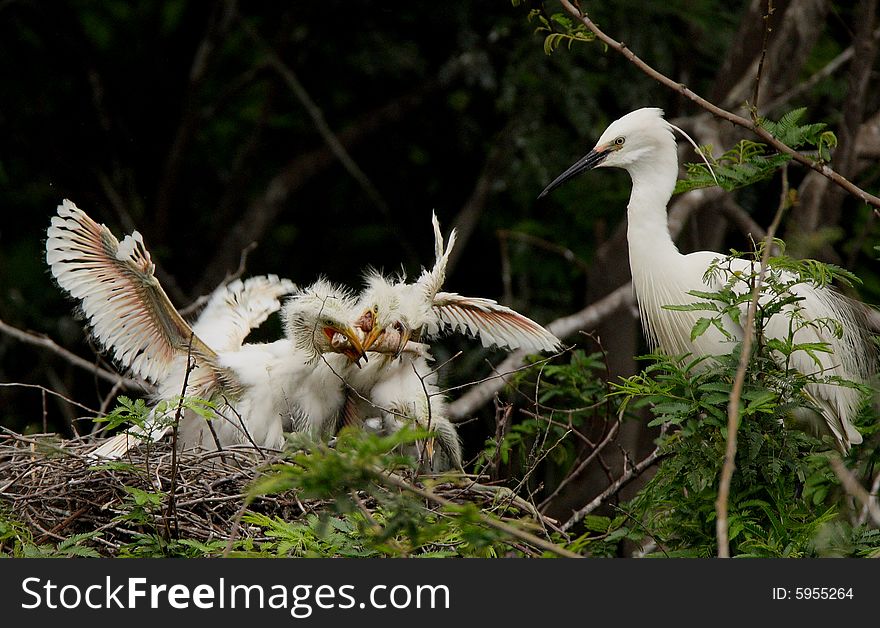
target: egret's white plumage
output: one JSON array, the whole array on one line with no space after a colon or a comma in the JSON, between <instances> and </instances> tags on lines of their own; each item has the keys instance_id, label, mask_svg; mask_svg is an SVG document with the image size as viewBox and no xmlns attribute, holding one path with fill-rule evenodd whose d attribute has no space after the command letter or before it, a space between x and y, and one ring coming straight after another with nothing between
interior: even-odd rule
<instances>
[{"instance_id":1,"label":"egret's white plumage","mask_svg":"<svg viewBox=\"0 0 880 628\"><path fill-rule=\"evenodd\" d=\"M373 334L365 339L365 349L384 330L397 323L404 324L407 332L420 340L437 337L450 332L479 337L484 347L497 346L511 350L524 349L531 352L554 351L562 344L553 334L531 319L491 299L465 296L441 290L445 281L449 257L456 241L456 233L453 229L445 246L436 215L431 215L435 239L435 262L432 268L424 270L415 282L409 283L402 279L388 279L375 272L366 275L367 285L361 299L366 311L371 310L376 323Z\"/></svg>"},{"instance_id":2,"label":"egret's white plumage","mask_svg":"<svg viewBox=\"0 0 880 628\"><path fill-rule=\"evenodd\" d=\"M281 309L281 298L296 291L297 287L292 281L280 278L274 275L252 277L245 280L237 279L214 290L192 327L194 333L207 345L216 351L234 350L242 346L249 333L260 326L272 314Z\"/></svg>"},{"instance_id":3,"label":"egret's white plumage","mask_svg":"<svg viewBox=\"0 0 880 628\"><path fill-rule=\"evenodd\" d=\"M632 187L628 208L627 234L631 272L645 334L651 346L672 355L691 353L698 356L727 354L733 347L721 332L711 327L694 341L690 339L692 328L705 313L664 309L664 305L682 305L702 300L687 292L720 288L719 278L704 281L704 275L712 262L725 256L705 251L682 255L672 240L667 223L667 204L673 192L678 174L676 144L672 127L664 119L661 109L643 108L626 115L609 125L590 152L558 177L541 193L542 197L571 177L594 167L616 167L624 169L631 175ZM789 290L802 300L770 318L765 330L767 337L785 339L790 332L792 316L803 318L802 322L794 325L794 343L826 343L831 352L810 355L803 351L793 352L790 366L800 372L828 376L864 383L872 369L870 357L873 353L858 306L830 288L798 283ZM860 393L855 388L812 382L806 388L806 393L844 450L863 441L852 422L862 402ZM730 262L730 271L749 273L753 270L748 260L735 259ZM828 319L840 321L843 332L841 337L834 336L822 321ZM729 318L722 322L735 339L742 339L742 329Z\"/></svg>"},{"instance_id":4,"label":"egret's white plumage","mask_svg":"<svg viewBox=\"0 0 880 628\"><path fill-rule=\"evenodd\" d=\"M287 423L292 431L304 433L315 439L330 437L345 399L342 376L359 355L360 349L351 347L355 334L350 326L354 302L346 291L323 279L291 295L281 309L285 338L269 343L248 343L218 353L217 362L234 375L242 391L210 426L205 421L194 420L181 427L181 435L187 446L213 449L215 434L222 445L254 443L279 450L284 443L283 426ZM176 372L161 389L172 395L175 385L182 386L183 372ZM338 339L344 339L347 354L339 353ZM242 429L240 418L245 421L246 429Z\"/></svg>"},{"instance_id":5,"label":"egret's white plumage","mask_svg":"<svg viewBox=\"0 0 880 628\"><path fill-rule=\"evenodd\" d=\"M560 345L559 340L536 322L490 299L440 292L445 280L449 257L456 241L455 229L450 233L448 244L444 241L436 215L431 215L435 241L435 259L433 267L424 270L416 281L409 283L403 278L388 278L375 271L366 276L366 286L360 297L361 316L356 323L365 332L364 349L370 349L376 342L390 347L395 342L387 340L390 333L403 349L411 338L422 341L450 332L479 337L484 346L498 346L510 349L522 348L534 352L556 350ZM440 446L439 463L434 462L433 468L461 467L461 449L454 425L449 421L445 398L440 392L437 370L430 364L430 356L414 351L403 351L398 356L391 355L375 358L360 372L352 373L349 381L359 396L368 399L380 413L381 425L390 430L401 423L401 418L408 418L418 426L435 431ZM369 416L370 408L360 403L356 413Z\"/></svg>"},{"instance_id":6,"label":"egret's white plumage","mask_svg":"<svg viewBox=\"0 0 880 628\"><path fill-rule=\"evenodd\" d=\"M158 386L157 400L180 396L186 378L186 395L210 400L216 404L215 418L209 426L203 418L188 410L179 426L182 445L212 447L251 443L260 447L280 448L283 443L282 420L290 420L296 429L317 437L327 435L344 401L341 382L334 372L364 355L351 323L354 302L351 296L323 279L295 293L282 308L286 338L272 343L243 344L248 332L281 307L279 298L295 289L291 282L272 276L233 283L216 291L192 329L177 312L153 274L154 267L139 233L135 232L119 243L106 226L96 223L70 201L64 199L49 227L46 260L59 285L79 301L98 341L124 367ZM143 437L160 438L168 431L168 419L174 416L175 408L170 406L161 417L154 411L143 428L110 439L93 453L101 457L119 457ZM189 355L195 364L187 376ZM200 334L216 345L210 347Z\"/></svg>"},{"instance_id":7,"label":"egret's white plumage","mask_svg":"<svg viewBox=\"0 0 880 628\"><path fill-rule=\"evenodd\" d=\"M158 382L182 350L186 351L192 339L192 352L210 359L213 352L192 336L191 329L171 304L154 275L154 267L140 233L135 231L120 243L105 226L96 223L66 198L51 219L46 246L46 260L59 285L78 300L100 344L134 374L154 383Z\"/></svg>"}]
</instances>

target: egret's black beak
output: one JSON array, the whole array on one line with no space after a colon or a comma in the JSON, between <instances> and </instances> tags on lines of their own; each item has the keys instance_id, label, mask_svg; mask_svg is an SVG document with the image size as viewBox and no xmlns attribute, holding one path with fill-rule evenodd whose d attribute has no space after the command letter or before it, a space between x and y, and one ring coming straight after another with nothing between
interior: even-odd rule
<instances>
[{"instance_id":1,"label":"egret's black beak","mask_svg":"<svg viewBox=\"0 0 880 628\"><path fill-rule=\"evenodd\" d=\"M612 150L609 145L602 145L595 148L586 155L571 166L547 186L540 194L537 198L541 199L565 182L574 177L601 164L607 157Z\"/></svg>"}]
</instances>

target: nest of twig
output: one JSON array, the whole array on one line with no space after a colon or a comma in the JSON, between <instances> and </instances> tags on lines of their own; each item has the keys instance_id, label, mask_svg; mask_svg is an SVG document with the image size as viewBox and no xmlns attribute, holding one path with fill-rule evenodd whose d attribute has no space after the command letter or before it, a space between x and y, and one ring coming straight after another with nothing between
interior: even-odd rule
<instances>
[{"instance_id":1,"label":"nest of twig","mask_svg":"<svg viewBox=\"0 0 880 628\"><path fill-rule=\"evenodd\" d=\"M0 499L14 518L29 528L35 544L58 543L76 534L100 532L88 541L101 554L111 556L140 535L152 533L169 538L183 538L203 542L248 538L256 542L268 540L262 528L239 521L252 482L272 464L283 462L283 456L246 448L173 456L171 444L161 442L132 450L120 461L96 460L88 455L95 447L95 442L66 441L53 434L26 436L8 433L0 437ZM257 497L246 505L247 510L292 521L308 513L321 512L327 501L299 499L294 489L280 493ZM450 481L432 485L432 494L457 503L471 502L483 507L498 505L500 491L465 479L461 482ZM162 495L162 501L146 511L150 521L133 521L130 516L137 491ZM534 515L533 509L520 499L508 494L504 498L507 514ZM374 506L367 495L361 503L362 508ZM426 500L424 506L435 510L439 505Z\"/></svg>"}]
</instances>

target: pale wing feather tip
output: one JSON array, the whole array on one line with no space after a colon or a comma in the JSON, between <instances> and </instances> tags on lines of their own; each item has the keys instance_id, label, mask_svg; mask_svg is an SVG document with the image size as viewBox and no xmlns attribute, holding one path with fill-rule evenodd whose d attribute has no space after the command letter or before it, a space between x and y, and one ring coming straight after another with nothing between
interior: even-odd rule
<instances>
[{"instance_id":1,"label":"pale wing feather tip","mask_svg":"<svg viewBox=\"0 0 880 628\"><path fill-rule=\"evenodd\" d=\"M119 459L131 450L139 446L144 440L147 433L142 429L135 427L128 431L117 434L111 437L89 454L90 458L115 459ZM149 437L152 442L157 442L163 438L171 427L166 427L161 429L154 429L149 431Z\"/></svg>"},{"instance_id":2,"label":"pale wing feather tip","mask_svg":"<svg viewBox=\"0 0 880 628\"><path fill-rule=\"evenodd\" d=\"M429 332L435 334L441 332L443 326L448 326L455 332L465 333L475 337L479 337L483 345L487 347L495 345L512 349L524 349L528 351L554 351L560 348L561 342L550 332L534 321L513 310L490 299L465 297L452 293L439 293L434 306L438 320L429 327Z\"/></svg>"},{"instance_id":3,"label":"pale wing feather tip","mask_svg":"<svg viewBox=\"0 0 880 628\"><path fill-rule=\"evenodd\" d=\"M124 367L152 382L157 382L170 368L179 351L176 345L187 343L191 332L174 309L153 275L153 266L140 234L135 231L120 243L106 226L98 224L66 198L57 209L58 215L53 217L48 232L46 259L52 273L61 288L80 301L80 308L91 325L95 338Z\"/></svg>"}]
</instances>

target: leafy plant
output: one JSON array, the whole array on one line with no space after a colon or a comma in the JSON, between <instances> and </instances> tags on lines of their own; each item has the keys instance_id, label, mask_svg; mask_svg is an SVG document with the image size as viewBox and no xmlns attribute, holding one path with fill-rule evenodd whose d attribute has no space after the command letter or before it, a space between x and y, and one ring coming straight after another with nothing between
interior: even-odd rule
<instances>
[{"instance_id":1,"label":"leafy plant","mask_svg":"<svg viewBox=\"0 0 880 628\"><path fill-rule=\"evenodd\" d=\"M280 555L293 555L486 556L509 551L505 536L492 527L490 519L496 517L470 504L456 504L443 500L444 506L438 510L426 509L422 492L406 489L409 485L401 479L389 480L389 474L395 469L405 474L411 472L413 459L393 453L397 447L409 445L426 436L425 432L405 428L390 436L380 437L355 429L343 429L339 434L334 447L313 443L294 443L306 447L290 454L288 463L274 466L252 486L250 498L292 490L303 498L322 501L325 506L318 517L307 517L305 522L289 522L248 514L242 519L266 527L266 534L275 538L266 548ZM441 481L442 477L434 481L426 480L426 489Z\"/></svg>"},{"instance_id":2,"label":"leafy plant","mask_svg":"<svg viewBox=\"0 0 880 628\"><path fill-rule=\"evenodd\" d=\"M711 173L705 163L699 162L686 164L687 177L679 180L676 185L675 193L682 193L695 189L718 185L728 191L748 186L771 177L780 168L792 160L789 155L773 151L764 143L744 139L719 156L715 156L712 145L701 146L700 151L712 167ZM779 140L794 149L810 148L818 161L830 161L830 152L838 143L833 132L826 130L825 123L799 124L807 109L799 108L786 113L776 122L762 118L759 123Z\"/></svg>"},{"instance_id":3,"label":"leafy plant","mask_svg":"<svg viewBox=\"0 0 880 628\"><path fill-rule=\"evenodd\" d=\"M558 12L548 16L542 9L532 9L528 16L529 21L536 20L539 24L535 32L540 33L547 32L544 43L544 52L548 55L558 48L562 43L566 43L569 49L576 42L589 42L595 40L595 35L581 22L576 22L566 15Z\"/></svg>"},{"instance_id":4,"label":"leafy plant","mask_svg":"<svg viewBox=\"0 0 880 628\"><path fill-rule=\"evenodd\" d=\"M36 543L29 528L15 517L0 503L0 556L41 558L98 557L95 549L87 545L87 542L101 535L100 531L94 531L86 533L74 534L55 544L49 543Z\"/></svg>"},{"instance_id":5,"label":"leafy plant","mask_svg":"<svg viewBox=\"0 0 880 628\"><path fill-rule=\"evenodd\" d=\"M123 425L132 425L143 428L149 418L156 422L154 429L159 429L171 423L176 415L177 409L188 410L207 420L213 419L216 408L216 404L209 400L188 396L182 397L178 395L165 400L161 400L149 408L143 399L133 399L121 395L117 399L117 406L104 417L94 418L95 422L106 423L106 429L110 430Z\"/></svg>"},{"instance_id":6,"label":"leafy plant","mask_svg":"<svg viewBox=\"0 0 880 628\"><path fill-rule=\"evenodd\" d=\"M831 320L807 321L793 288L804 281L823 285L835 277L854 279L836 268L813 261L794 261L780 256L773 258L763 286L756 319L757 339L743 390L736 467L730 494L729 536L732 556L816 556L824 545L816 539L830 525L841 526L848 509L835 475L828 466L829 443L803 429L792 429L797 420L797 409L809 405L802 392L808 383L856 386L850 382L789 370L790 355L799 350L814 356L829 349L824 343L798 343L793 339L796 331L808 325L821 326L826 333L840 333L840 322ZM727 406L741 346L731 342L731 354L704 359L655 354L645 357L653 362L641 373L614 385L614 394L621 397L623 407L649 407L655 418L650 423L669 428L660 443L665 456L655 476L623 510L644 525L647 539L653 539L654 552L669 556L712 556L715 551L715 504L718 478L724 457L727 434ZM720 328L721 317L728 316L736 321L757 275L757 266L751 273L730 271L730 258L722 258L712 265L707 273L721 279L718 291L691 293L704 300L688 306L669 306L673 309L705 310L709 314L696 323L692 336L697 338L711 326ZM880 548L880 540L862 526L851 529L849 537L858 541L843 550L839 541L834 552L856 555ZM789 316L789 337L768 340L762 332L771 316Z\"/></svg>"}]
</instances>

